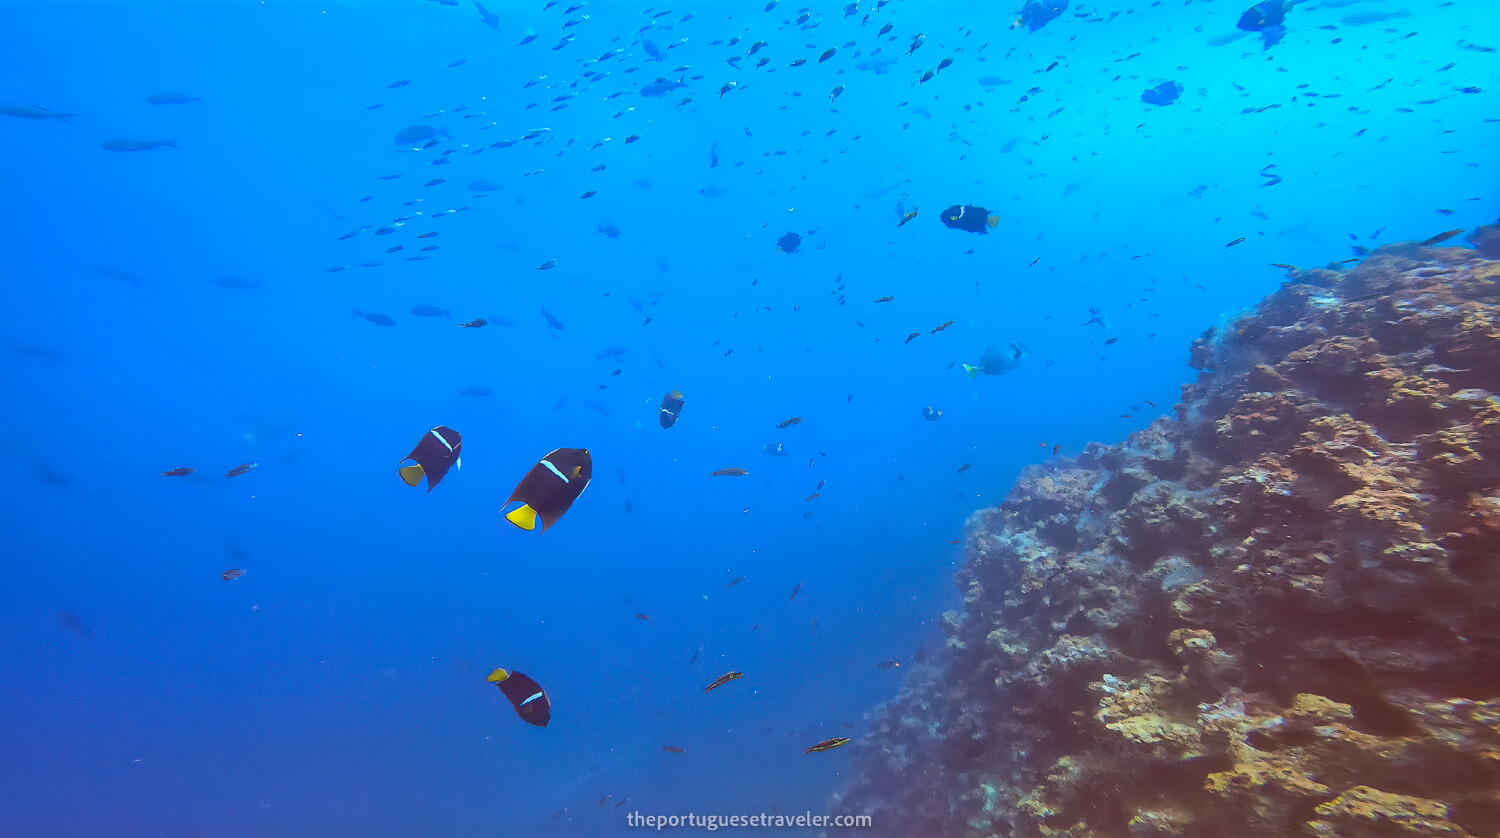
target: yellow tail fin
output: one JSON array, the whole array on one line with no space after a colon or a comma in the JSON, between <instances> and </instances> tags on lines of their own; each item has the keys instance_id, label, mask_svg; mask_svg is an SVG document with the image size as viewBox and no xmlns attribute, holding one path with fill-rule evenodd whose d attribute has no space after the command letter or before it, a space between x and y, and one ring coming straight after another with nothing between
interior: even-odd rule
<instances>
[{"instance_id":1,"label":"yellow tail fin","mask_svg":"<svg viewBox=\"0 0 1500 838\"><path fill-rule=\"evenodd\" d=\"M506 670L502 668L497 668L487 677L487 681L493 683L499 683L505 681L510 677L510 673Z\"/></svg>"},{"instance_id":2,"label":"yellow tail fin","mask_svg":"<svg viewBox=\"0 0 1500 838\"><path fill-rule=\"evenodd\" d=\"M989 215L986 220L989 228L994 228L998 225L999 217L998 215Z\"/></svg>"},{"instance_id":3,"label":"yellow tail fin","mask_svg":"<svg viewBox=\"0 0 1500 838\"><path fill-rule=\"evenodd\" d=\"M421 465L412 465L410 466L404 466L399 469L400 476L408 486L417 487L424 475L424 471Z\"/></svg>"},{"instance_id":4,"label":"yellow tail fin","mask_svg":"<svg viewBox=\"0 0 1500 838\"><path fill-rule=\"evenodd\" d=\"M523 504L523 505L505 515L506 519L519 528L529 531L535 529L536 513L529 505Z\"/></svg>"},{"instance_id":5,"label":"yellow tail fin","mask_svg":"<svg viewBox=\"0 0 1500 838\"><path fill-rule=\"evenodd\" d=\"M974 379L983 369L979 367L965 364L963 366L967 373L970 380Z\"/></svg>"}]
</instances>

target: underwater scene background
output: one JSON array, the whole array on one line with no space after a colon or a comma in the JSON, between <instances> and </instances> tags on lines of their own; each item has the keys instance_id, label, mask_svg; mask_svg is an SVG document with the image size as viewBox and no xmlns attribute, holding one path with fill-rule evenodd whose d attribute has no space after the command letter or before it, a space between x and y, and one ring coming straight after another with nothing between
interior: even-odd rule
<instances>
[{"instance_id":1,"label":"underwater scene background","mask_svg":"<svg viewBox=\"0 0 1500 838\"><path fill-rule=\"evenodd\" d=\"M1500 832L1494 773L1496 624L1493 608L1496 472L1494 229L1500 15L1480 0L1176 0L1006 4L909 0L834 3L118 2L0 2L0 146L6 250L3 443L9 546L0 571L0 834L7 836L622 835L630 814L871 814L863 835L1371 834L1398 820L1444 835ZM1343 588L1358 604L1276 610L1213 581L1268 554L1227 542L1315 528L1323 543L1279 537L1276 556L1374 567L1398 539L1426 568ZM546 533L516 529L499 512L521 479L555 448L588 448L593 481ZM462 433L463 460L432 493L402 484L397 465L437 425ZM486 678L498 667L528 674L546 690L551 723L529 726ZM1364 751L1329 756L1309 743L1338 724ZM1379 695L1378 672L1402 670L1408 703ZM1320 671L1375 688L1348 693L1295 674ZM1212 515L1227 492L1238 523L1177 526ZM1425 789L1392 778L1460 764ZM1274 686L1251 675L1280 659L1298 662ZM1213 600L1235 630L1193 622ZM659 407L680 390L680 419L663 429ZM1320 427L1336 445L1289 454Z\"/></svg>"}]
</instances>

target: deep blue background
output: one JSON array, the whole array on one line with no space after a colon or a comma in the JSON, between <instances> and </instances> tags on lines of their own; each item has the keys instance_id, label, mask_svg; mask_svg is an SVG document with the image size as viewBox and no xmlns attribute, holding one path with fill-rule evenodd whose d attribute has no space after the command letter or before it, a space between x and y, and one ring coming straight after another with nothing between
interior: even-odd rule
<instances>
[{"instance_id":1,"label":"deep blue background","mask_svg":"<svg viewBox=\"0 0 1500 838\"><path fill-rule=\"evenodd\" d=\"M77 114L68 123L0 116L0 200L5 324L0 427L7 542L0 574L0 834L7 836L461 836L623 834L625 812L824 812L854 749L803 755L820 738L864 733L864 715L895 692L916 648L938 649L966 514L1001 500L1020 466L1122 436L1171 411L1191 338L1278 286L1281 263L1324 264L1370 246L1493 221L1498 107L1489 91L1500 65L1500 19L1482 2L1314 0L1291 11L1286 41L1270 51L1232 28L1245 0L1082 3L1034 34L988 1L819 4L798 28L799 4L591 5L577 13L495 1L499 30L482 25L470 1L91 3L0 3L0 101ZM591 448L596 479L565 519L545 535L514 530L495 512L527 468L559 445ZM464 433L464 465L429 496L401 485L395 464L435 424ZM555 707L547 730L523 725L483 677L497 665L523 670L546 686ZM1012 339L1034 350L1017 371L968 382L958 365ZM939 209L968 201L999 214L999 226L982 237L940 226ZM451 138L420 152L398 152L393 134L414 123L449 129ZM680 424L661 431L656 406L671 387L688 397ZM117 138L173 139L179 147L120 154L99 145ZM1170 79L1185 87L1175 105L1147 106L1139 93ZM168 91L202 97L200 104L153 106L144 97ZM659 76L687 86L655 99L636 90ZM747 675L706 697L701 687L730 668ZM410 316L418 303L452 308L454 321ZM350 316L352 308L393 316L391 329ZM796 254L775 251L786 231L804 236ZM247 460L260 467L232 480L219 475ZM727 465L750 469L745 478L708 477ZM1094 304L1111 327L1082 326ZM921 215L898 229L898 204ZM415 215L388 237L373 228Z\"/></svg>"}]
</instances>

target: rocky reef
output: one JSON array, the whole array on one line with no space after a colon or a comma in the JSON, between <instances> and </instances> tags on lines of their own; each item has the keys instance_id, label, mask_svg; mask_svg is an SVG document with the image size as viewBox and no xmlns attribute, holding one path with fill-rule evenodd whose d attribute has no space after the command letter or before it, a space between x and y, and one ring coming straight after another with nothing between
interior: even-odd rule
<instances>
[{"instance_id":1,"label":"rocky reef","mask_svg":"<svg viewBox=\"0 0 1500 838\"><path fill-rule=\"evenodd\" d=\"M899 696L876 711L833 810L873 815L862 836L1456 836L1500 835L1500 380L1500 265L1473 249L1407 244L1383 247L1356 267L1297 271L1256 309L1194 342L1191 362L1201 375L1185 389L1175 420L1161 419L1118 445L1091 444L1081 456L1027 468L1002 504L975 513L968 522L967 561L957 578L964 606L944 615L946 650L910 673Z\"/></svg>"}]
</instances>

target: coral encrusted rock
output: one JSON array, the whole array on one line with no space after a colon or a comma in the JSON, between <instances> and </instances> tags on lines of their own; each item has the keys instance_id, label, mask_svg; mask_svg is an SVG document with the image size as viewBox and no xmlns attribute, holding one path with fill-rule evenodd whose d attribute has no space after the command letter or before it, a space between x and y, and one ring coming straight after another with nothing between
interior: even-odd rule
<instances>
[{"instance_id":1,"label":"coral encrusted rock","mask_svg":"<svg viewBox=\"0 0 1500 838\"><path fill-rule=\"evenodd\" d=\"M1190 357L1201 375L1186 387L1175 420L1161 419L1118 445L1091 444L1080 456L1028 467L1000 506L976 512L968 522L967 561L957 577L963 607L943 615L947 648L910 672L900 694L876 711L833 809L874 816L863 836L1078 838L1094 836L1497 836L1500 829L1500 265L1472 249L1401 244L1381 248L1355 268L1302 270L1245 316L1196 340Z\"/></svg>"}]
</instances>

